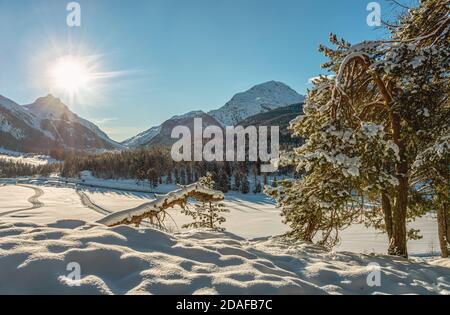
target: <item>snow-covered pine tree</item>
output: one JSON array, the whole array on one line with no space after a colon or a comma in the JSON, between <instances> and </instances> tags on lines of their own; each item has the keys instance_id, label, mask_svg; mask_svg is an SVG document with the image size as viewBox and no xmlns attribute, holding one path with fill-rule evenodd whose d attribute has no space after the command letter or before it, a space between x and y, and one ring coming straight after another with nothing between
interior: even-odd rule
<instances>
[{"instance_id":1,"label":"snow-covered pine tree","mask_svg":"<svg viewBox=\"0 0 450 315\"><path fill-rule=\"evenodd\" d=\"M314 81L314 88L309 92L303 115L292 122L291 129L295 135L306 139L306 143L285 158L285 162L294 164L299 172L306 172L301 178L282 182L281 187L269 191L283 209L285 220L292 228L291 236L311 241L321 233L320 242L331 246L338 243L338 231L353 223L363 214L370 213L370 223L383 228L389 236L389 254L407 257L407 217L418 215L411 206L411 200L417 190L412 179L415 161L427 147L426 143L436 143L444 135L448 135L449 117L449 92L450 20L448 0L422 0L419 7L407 11L396 26L390 28L391 40L365 42L353 46L331 34L330 39L335 48L321 46L320 50L331 60L322 66L335 75L321 77ZM373 211L366 211L365 206L366 199L380 205ZM424 176L421 181L430 179ZM449 181L448 175L444 175L445 179Z\"/></svg>"},{"instance_id":2,"label":"snow-covered pine tree","mask_svg":"<svg viewBox=\"0 0 450 315\"><path fill-rule=\"evenodd\" d=\"M194 209L191 209L186 206L182 211L183 214L187 215L192 217L194 221L192 223L186 224L181 227L185 228L206 228L221 231L225 230L219 226L227 220L221 215L230 211L224 207L226 206L222 203L218 203L210 201L206 202L202 202L194 205ZM213 174L209 172L205 177L200 178L199 183L204 187L210 189L214 189L215 185L213 178Z\"/></svg>"}]
</instances>

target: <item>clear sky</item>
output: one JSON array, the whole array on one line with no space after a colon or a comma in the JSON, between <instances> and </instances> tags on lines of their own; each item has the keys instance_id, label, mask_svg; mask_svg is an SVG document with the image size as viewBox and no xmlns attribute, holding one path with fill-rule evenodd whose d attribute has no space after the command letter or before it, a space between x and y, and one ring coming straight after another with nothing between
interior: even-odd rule
<instances>
[{"instance_id":1,"label":"clear sky","mask_svg":"<svg viewBox=\"0 0 450 315\"><path fill-rule=\"evenodd\" d=\"M99 71L116 74L99 82L91 91L79 95L74 102L61 95L55 95L63 98L74 112L95 122L115 140L122 140L176 115L199 109L206 111L221 107L236 93L269 80L282 81L303 94L308 86L308 79L322 73L320 65L324 60L317 50L319 43L327 43L328 33L334 32L352 42L383 37L386 32L366 25L368 0L128 0L79 0L81 7L81 27L69 28L66 23L68 0L0 0L0 94L22 104L32 103L36 98L52 92L45 75L58 58L68 54L95 57ZM390 15L391 5L379 0L383 15Z\"/></svg>"}]
</instances>

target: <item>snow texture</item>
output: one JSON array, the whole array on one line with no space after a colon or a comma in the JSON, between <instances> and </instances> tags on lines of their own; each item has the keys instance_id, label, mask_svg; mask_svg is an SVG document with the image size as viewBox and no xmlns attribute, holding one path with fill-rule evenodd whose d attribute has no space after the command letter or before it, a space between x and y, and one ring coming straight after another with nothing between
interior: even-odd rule
<instances>
[{"instance_id":1,"label":"snow texture","mask_svg":"<svg viewBox=\"0 0 450 315\"><path fill-rule=\"evenodd\" d=\"M151 229L140 230L127 226L120 226L112 228L76 220L66 220L47 225L17 222L0 223L0 294L147 294L280 294L450 294L450 274L447 261L439 261L434 265L421 261L411 261L382 256L329 252L318 246L300 242L292 243L277 237L248 241L232 234L205 230L196 230L174 235ZM374 269L369 265L375 263L380 267L381 286L370 287L367 282L368 277ZM67 267L74 263L80 266L81 279L77 281L70 276L72 270Z\"/></svg>"}]
</instances>

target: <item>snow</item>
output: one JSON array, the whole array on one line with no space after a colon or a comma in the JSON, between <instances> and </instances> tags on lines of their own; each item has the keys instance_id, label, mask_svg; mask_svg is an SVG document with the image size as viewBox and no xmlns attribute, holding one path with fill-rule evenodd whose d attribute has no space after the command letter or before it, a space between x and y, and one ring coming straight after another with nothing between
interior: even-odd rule
<instances>
[{"instance_id":1,"label":"snow","mask_svg":"<svg viewBox=\"0 0 450 315\"><path fill-rule=\"evenodd\" d=\"M209 114L215 118L225 126L234 126L248 117L274 109L303 102L305 97L299 94L288 86L280 82L271 81L253 87L245 92L236 94L229 102L220 109L209 112Z\"/></svg>"},{"instance_id":2,"label":"snow","mask_svg":"<svg viewBox=\"0 0 450 315\"><path fill-rule=\"evenodd\" d=\"M172 225L172 234L146 228L137 229L127 226L109 227L95 223L105 216L83 205L75 185L51 180L46 181L24 180L25 186L6 185L0 188L0 293L61 294L262 294L450 294L450 260L423 258L438 253L436 220L431 216L420 219L410 226L422 230L423 240L409 242L408 246L413 257L409 260L383 256L387 247L387 237L357 224L342 233L343 243L332 252L307 243L293 243L271 235L281 235L287 230L273 201L263 195L231 193L226 194L224 204L232 211L226 214L226 233L203 230L183 230ZM98 205L112 212L135 207L155 200L155 194L109 190L102 188L83 188L82 192ZM369 263L378 263L381 268L381 287L368 287L366 281L371 269ZM67 265L74 262L81 266L81 286L69 286L73 281L68 278ZM177 208L169 212L179 228L190 220ZM42 205L32 210L29 200L35 193L40 189L44 193L37 199Z\"/></svg>"},{"instance_id":3,"label":"snow","mask_svg":"<svg viewBox=\"0 0 450 315\"><path fill-rule=\"evenodd\" d=\"M29 154L18 152L13 151L1 148L0 149L0 160L8 161L9 162L16 163L27 164L35 166L52 164L59 162L48 156L43 155Z\"/></svg>"},{"instance_id":4,"label":"snow","mask_svg":"<svg viewBox=\"0 0 450 315\"><path fill-rule=\"evenodd\" d=\"M75 190L70 188L30 185L29 187L15 186L8 186L0 187L0 222L18 222L16 221L43 224L51 224L58 220L77 220L81 219L93 222L101 218L102 216L81 204L80 199ZM33 195L33 191L31 187L35 187L43 191L43 195L37 199L42 203L41 207L33 209L29 209L32 205L26 200Z\"/></svg>"},{"instance_id":5,"label":"snow","mask_svg":"<svg viewBox=\"0 0 450 315\"><path fill-rule=\"evenodd\" d=\"M47 225L20 222L0 223L0 293L5 294L176 294L381 294L450 294L450 274L448 268L429 264L422 261L410 261L383 256L328 252L320 247L301 242L291 243L277 237L249 241L232 234L205 230L197 230L176 234L169 234L151 229L139 230L126 226L111 228L81 221L66 220ZM367 279L373 270L372 263L380 265L381 287L369 287ZM80 267L81 280L72 279L66 268L74 263Z\"/></svg>"},{"instance_id":6,"label":"snow","mask_svg":"<svg viewBox=\"0 0 450 315\"><path fill-rule=\"evenodd\" d=\"M173 127L179 125L184 126L192 124L195 118L199 118L203 119L203 129L211 125L216 126L220 126L220 123L214 120L213 118L202 111L192 111L182 115L177 115L172 117L164 122L160 126L155 126L133 137L122 142L123 145L128 148L138 148L143 146L147 146L152 140L158 136L161 136L169 140ZM206 122L210 120L213 122Z\"/></svg>"},{"instance_id":7,"label":"snow","mask_svg":"<svg viewBox=\"0 0 450 315\"><path fill-rule=\"evenodd\" d=\"M14 127L14 126L10 124L10 122L2 117L1 113L0 115L0 132L3 132L9 134L16 139L19 140L23 139L25 135L24 134L22 130Z\"/></svg>"},{"instance_id":8,"label":"snow","mask_svg":"<svg viewBox=\"0 0 450 315\"><path fill-rule=\"evenodd\" d=\"M13 186L5 186L0 188L0 216L7 212L22 208L27 208L31 205L27 201L28 198L32 196L33 192L28 189L23 187Z\"/></svg>"},{"instance_id":9,"label":"snow","mask_svg":"<svg viewBox=\"0 0 450 315\"><path fill-rule=\"evenodd\" d=\"M74 183L88 187L95 187L111 189L134 191L134 192L159 193L163 193L177 189L177 185L160 185L156 188L150 187L148 183L138 182L133 179L101 179L94 176L92 174L90 171L81 171L80 174L80 179L70 179L69 181Z\"/></svg>"},{"instance_id":10,"label":"snow","mask_svg":"<svg viewBox=\"0 0 450 315\"><path fill-rule=\"evenodd\" d=\"M122 144L126 147L135 148L133 147L138 147L150 141L160 133L162 127L160 126L155 126L157 127L153 127L148 130L141 133L129 139L125 140Z\"/></svg>"},{"instance_id":11,"label":"snow","mask_svg":"<svg viewBox=\"0 0 450 315\"><path fill-rule=\"evenodd\" d=\"M235 192L226 194L226 198L223 203L230 212L221 214L227 219L223 226L227 231L248 239L264 237L283 234L288 231L288 227L282 223L281 210L275 207L275 202L271 199L262 194L257 195L253 194L245 195ZM118 211L124 209L136 207L144 203L154 200L153 194L138 193L134 192L112 192L102 189L89 189L86 193L93 202L103 208ZM172 219L167 219L166 225L169 230L177 232L181 231L181 226L191 222L191 218L181 213L181 207L176 207L173 209L169 209L168 212Z\"/></svg>"},{"instance_id":12,"label":"snow","mask_svg":"<svg viewBox=\"0 0 450 315\"><path fill-rule=\"evenodd\" d=\"M91 122L87 120L82 118L70 111L70 109L59 99L50 94L45 97L38 98L34 103L24 106L29 112L36 116L39 121L39 125L41 125L42 121L46 119L50 119L52 121L59 120L63 116L71 122L73 123L77 123L85 127L97 135L102 139L117 149L121 149L123 147L120 144L112 140L97 126Z\"/></svg>"},{"instance_id":13,"label":"snow","mask_svg":"<svg viewBox=\"0 0 450 315\"><path fill-rule=\"evenodd\" d=\"M180 200L185 199L192 193L196 192L203 195L208 196L215 201L223 200L224 196L222 192L212 190L204 187L198 184L190 184L192 185L185 186L178 190L170 192L168 194L159 197L151 202L145 203L136 207L115 212L97 221L99 223L111 226L119 224L125 221L131 222L134 218L143 216L151 212L160 212L165 210L165 204L171 204Z\"/></svg>"},{"instance_id":14,"label":"snow","mask_svg":"<svg viewBox=\"0 0 450 315\"><path fill-rule=\"evenodd\" d=\"M53 135L48 131L41 128L41 120L33 114L28 111L25 107L18 104L11 100L0 95L0 109L5 108L9 112L13 114L13 116L25 124L34 129L38 130L44 134L51 139L54 139ZM8 127L12 135L17 138L22 135L24 131L16 128L12 129L4 124L1 130L8 132ZM10 123L6 121L7 125Z\"/></svg>"},{"instance_id":15,"label":"snow","mask_svg":"<svg viewBox=\"0 0 450 315\"><path fill-rule=\"evenodd\" d=\"M232 192L226 194L223 202L226 208L232 210L228 213L221 214L227 219L223 226L229 232L247 239L252 239L284 234L290 229L282 222L281 210L275 207L275 202L263 194L251 194L245 195L240 193ZM362 225L356 224L342 232L342 241L337 250L367 253L386 253L388 245L387 236L373 229L369 229ZM90 188L84 191L93 202L103 208L115 211L132 208L152 201L156 198L153 193L126 192L112 191L105 189ZM432 256L437 254L439 246L437 235L437 224L435 218L429 216L417 219L414 223L408 224L409 228L420 229L424 239L411 241L408 243L410 254L417 256ZM171 217L165 223L167 228L171 231L178 232L182 231L181 226L191 222L191 218L182 214L180 206L168 211Z\"/></svg>"}]
</instances>

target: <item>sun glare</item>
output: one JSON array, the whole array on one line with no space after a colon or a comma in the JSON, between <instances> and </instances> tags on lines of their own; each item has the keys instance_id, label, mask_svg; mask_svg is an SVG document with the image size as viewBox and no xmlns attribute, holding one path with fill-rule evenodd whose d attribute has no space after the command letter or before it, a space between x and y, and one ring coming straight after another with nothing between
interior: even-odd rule
<instances>
[{"instance_id":1,"label":"sun glare","mask_svg":"<svg viewBox=\"0 0 450 315\"><path fill-rule=\"evenodd\" d=\"M89 64L80 57L72 56L66 56L61 58L51 67L50 72L51 84L53 88L66 93L72 96L74 96L83 90L88 88L90 83L94 78L94 74L89 68Z\"/></svg>"}]
</instances>

